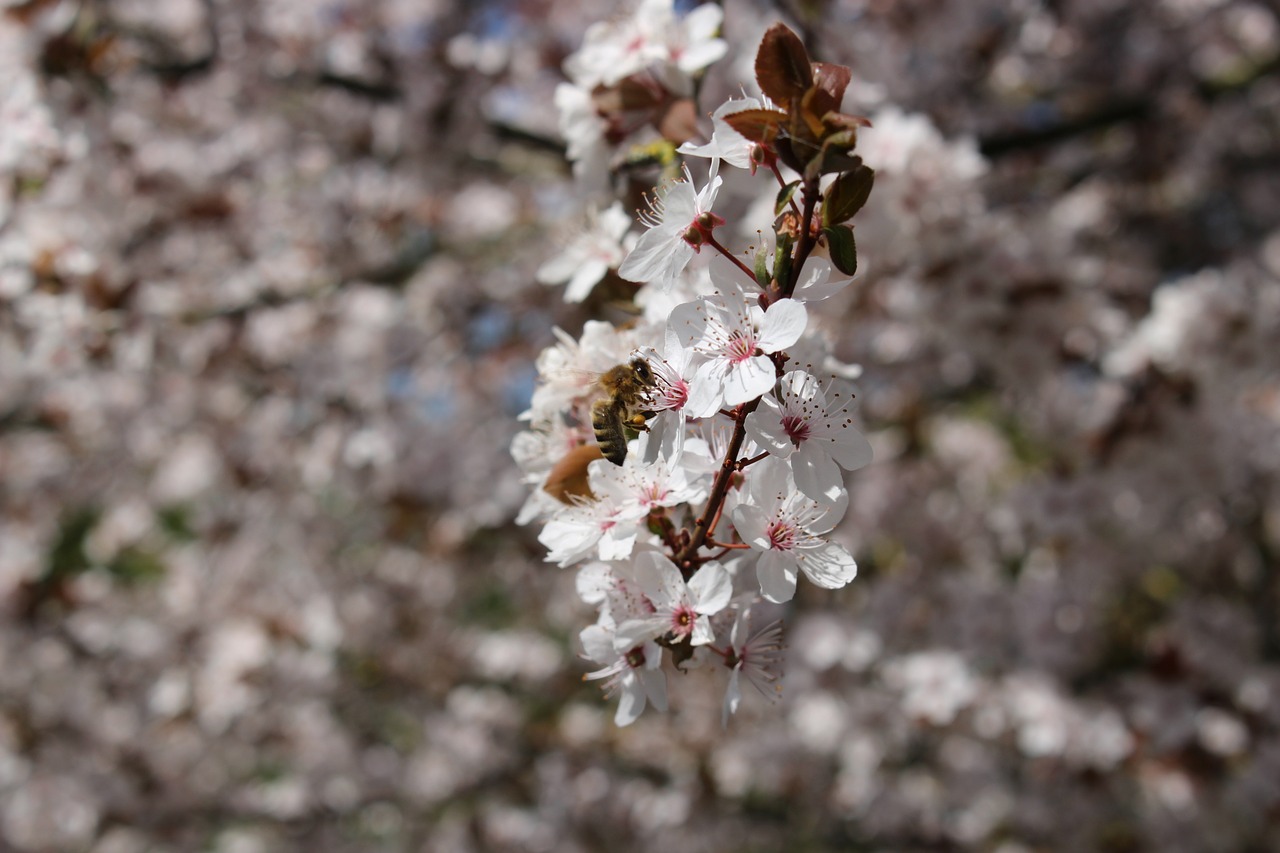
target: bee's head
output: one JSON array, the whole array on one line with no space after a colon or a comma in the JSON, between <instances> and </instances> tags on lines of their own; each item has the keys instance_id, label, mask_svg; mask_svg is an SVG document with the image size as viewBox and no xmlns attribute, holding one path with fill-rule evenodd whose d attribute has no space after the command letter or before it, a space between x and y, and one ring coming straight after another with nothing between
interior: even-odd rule
<instances>
[{"instance_id":1,"label":"bee's head","mask_svg":"<svg viewBox=\"0 0 1280 853\"><path fill-rule=\"evenodd\" d=\"M649 383L653 380L652 372L646 360L637 356L631 360L630 364L637 378L644 383Z\"/></svg>"}]
</instances>

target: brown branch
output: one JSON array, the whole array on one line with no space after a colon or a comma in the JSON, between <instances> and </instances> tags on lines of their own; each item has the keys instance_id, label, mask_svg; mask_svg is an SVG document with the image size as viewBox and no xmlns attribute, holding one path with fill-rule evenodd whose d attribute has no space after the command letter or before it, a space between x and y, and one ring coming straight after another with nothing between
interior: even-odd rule
<instances>
[{"instance_id":1,"label":"brown branch","mask_svg":"<svg viewBox=\"0 0 1280 853\"><path fill-rule=\"evenodd\" d=\"M696 522L694 531L687 546L676 556L675 561L687 581L696 568L697 553L704 545L718 520L734 474L737 473L737 459L745 439L745 422L748 415L760 404L758 399L737 406L734 414L735 424L733 433L721 467L718 473L706 506Z\"/></svg>"}]
</instances>

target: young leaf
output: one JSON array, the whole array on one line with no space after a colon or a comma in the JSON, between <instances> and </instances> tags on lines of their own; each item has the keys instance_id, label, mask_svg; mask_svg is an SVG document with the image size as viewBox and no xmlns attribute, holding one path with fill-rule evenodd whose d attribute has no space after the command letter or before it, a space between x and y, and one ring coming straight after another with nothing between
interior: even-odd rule
<instances>
[{"instance_id":1,"label":"young leaf","mask_svg":"<svg viewBox=\"0 0 1280 853\"><path fill-rule=\"evenodd\" d=\"M778 231L776 235L777 244L775 252L773 278L776 282L783 283L789 281L792 260L791 251L793 241L790 235L782 231Z\"/></svg>"},{"instance_id":2,"label":"young leaf","mask_svg":"<svg viewBox=\"0 0 1280 853\"><path fill-rule=\"evenodd\" d=\"M824 234L827 238L832 263L842 273L851 276L856 272L857 264L856 246L852 227L847 225L833 225L823 228Z\"/></svg>"},{"instance_id":3,"label":"young leaf","mask_svg":"<svg viewBox=\"0 0 1280 853\"><path fill-rule=\"evenodd\" d=\"M823 220L824 226L836 225L847 221L855 215L868 199L872 189L875 171L861 163L859 158L854 158L859 160L857 167L840 175L828 190L823 207Z\"/></svg>"},{"instance_id":4,"label":"young leaf","mask_svg":"<svg viewBox=\"0 0 1280 853\"><path fill-rule=\"evenodd\" d=\"M776 197L775 208L775 217L777 217L790 202L801 183L800 179L789 183L781 187Z\"/></svg>"},{"instance_id":5,"label":"young leaf","mask_svg":"<svg viewBox=\"0 0 1280 853\"><path fill-rule=\"evenodd\" d=\"M769 259L769 253L762 240L762 245L756 250L754 260L754 275L760 287L767 290L771 282L771 278L768 261Z\"/></svg>"},{"instance_id":6,"label":"young leaf","mask_svg":"<svg viewBox=\"0 0 1280 853\"><path fill-rule=\"evenodd\" d=\"M856 131L859 127L872 127L872 123L867 117L841 113L832 111L823 115L822 119L825 124L834 127L840 127Z\"/></svg>"},{"instance_id":7,"label":"young leaf","mask_svg":"<svg viewBox=\"0 0 1280 853\"><path fill-rule=\"evenodd\" d=\"M759 109L750 109L739 112L731 113L724 116L724 120L731 127L750 141L771 146L781 126L787 119L786 113L777 110Z\"/></svg>"},{"instance_id":8,"label":"young leaf","mask_svg":"<svg viewBox=\"0 0 1280 853\"><path fill-rule=\"evenodd\" d=\"M824 140L820 151L806 165L804 176L809 179L815 179L821 175L848 171L857 167L861 162L860 157L850 154L856 142L854 131L844 130L831 135Z\"/></svg>"},{"instance_id":9,"label":"young leaf","mask_svg":"<svg viewBox=\"0 0 1280 853\"><path fill-rule=\"evenodd\" d=\"M851 71L848 67L820 62L812 65L816 89L821 93L812 100L814 111L819 116L831 111L838 111L851 78Z\"/></svg>"},{"instance_id":10,"label":"young leaf","mask_svg":"<svg viewBox=\"0 0 1280 853\"><path fill-rule=\"evenodd\" d=\"M803 43L796 34L782 23L776 23L764 35L757 54L755 68L757 81L763 93L778 105L790 105L793 100L801 98L813 84L813 73L808 55Z\"/></svg>"}]
</instances>

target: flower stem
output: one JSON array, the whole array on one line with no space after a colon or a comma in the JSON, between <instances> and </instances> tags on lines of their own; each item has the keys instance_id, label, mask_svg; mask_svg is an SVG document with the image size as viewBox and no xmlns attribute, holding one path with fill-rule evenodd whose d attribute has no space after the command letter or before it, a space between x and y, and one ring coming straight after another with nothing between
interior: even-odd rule
<instances>
[{"instance_id":1,"label":"flower stem","mask_svg":"<svg viewBox=\"0 0 1280 853\"><path fill-rule=\"evenodd\" d=\"M800 272L816 243L811 230L811 224L820 194L819 179L805 180L802 188L804 195L804 210L801 215L800 236L790 270L790 274L782 292L783 298L790 298L799 280Z\"/></svg>"},{"instance_id":2,"label":"flower stem","mask_svg":"<svg viewBox=\"0 0 1280 853\"><path fill-rule=\"evenodd\" d=\"M734 411L734 430L722 464L719 470L706 506L696 521L694 530L687 546L678 553L674 560L687 580L697 568L697 553L707 541L719 519L734 474L738 471L737 460L746 436L745 422L748 415L758 407L760 398L740 405Z\"/></svg>"},{"instance_id":3,"label":"flower stem","mask_svg":"<svg viewBox=\"0 0 1280 853\"><path fill-rule=\"evenodd\" d=\"M748 277L754 283L758 283L754 272L748 267L735 255L715 239L714 235L707 235L706 242L739 267Z\"/></svg>"},{"instance_id":4,"label":"flower stem","mask_svg":"<svg viewBox=\"0 0 1280 853\"><path fill-rule=\"evenodd\" d=\"M773 172L778 182L780 187L786 187L786 182L776 162L772 162L771 166ZM794 200L794 195L789 201L790 207L797 217L801 216L801 212Z\"/></svg>"}]
</instances>

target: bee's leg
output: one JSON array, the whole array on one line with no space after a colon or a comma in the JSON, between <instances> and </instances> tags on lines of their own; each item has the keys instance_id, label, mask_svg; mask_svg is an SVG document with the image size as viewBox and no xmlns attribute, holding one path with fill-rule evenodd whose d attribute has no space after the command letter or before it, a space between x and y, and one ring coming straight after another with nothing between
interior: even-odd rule
<instances>
[{"instance_id":1,"label":"bee's leg","mask_svg":"<svg viewBox=\"0 0 1280 853\"><path fill-rule=\"evenodd\" d=\"M642 432L648 432L647 420L655 416L657 413L650 411L639 412L631 416L627 421L627 425L633 429Z\"/></svg>"}]
</instances>

